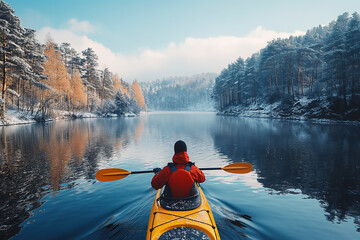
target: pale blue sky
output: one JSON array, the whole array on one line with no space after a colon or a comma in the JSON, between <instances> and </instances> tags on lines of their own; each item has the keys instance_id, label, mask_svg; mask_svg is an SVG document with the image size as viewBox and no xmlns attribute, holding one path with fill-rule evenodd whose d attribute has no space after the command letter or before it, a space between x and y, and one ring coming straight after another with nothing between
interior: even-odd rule
<instances>
[{"instance_id":1,"label":"pale blue sky","mask_svg":"<svg viewBox=\"0 0 360 240\"><path fill-rule=\"evenodd\" d=\"M70 18L75 18L81 21L85 20L98 27L96 32L88 35L93 39L116 51L126 52L145 47L157 48L167 45L170 41L179 42L188 37L211 37L224 35L241 36L260 25L267 29L279 32L292 32L296 30L304 31L320 24L325 24L337 18L337 16L346 11L351 12L360 11L360 0L303 0L299 1L281 0L267 0L263 1L255 0L244 1L236 0L180 0L176 1L166 0L148 0L144 1L136 0L125 1L121 0L30 0L6 0L15 9L16 13L22 20L23 25L38 30L46 26L57 28L66 27L66 23Z\"/></svg>"},{"instance_id":2,"label":"pale blue sky","mask_svg":"<svg viewBox=\"0 0 360 240\"><path fill-rule=\"evenodd\" d=\"M82 22L91 27L92 31L71 31L79 36L85 36L93 41L101 44L116 54L126 58L118 61L127 61L128 65L134 65L134 57L139 62L144 60L140 55L152 56L156 55L158 59L164 55L164 51L171 52L171 44L175 44L177 49L190 43L185 40L189 38L200 39L207 39L228 36L241 38L248 35L261 25L262 29L280 33L293 33L297 30L303 32L320 24L327 24L345 11L352 13L356 11L360 13L360 0L297 0L293 1L287 0L251 0L247 1L235 0L142 0L105 0L101 1L95 0L6 0L22 20L22 25L39 31L47 27L58 30L71 28L70 19L78 23ZM236 54L223 61L213 72L219 72L224 65L240 56L245 58L250 54L239 51ZM178 75L182 71L164 73L164 75ZM196 69L184 71L185 74L195 73ZM208 69L199 67L199 71L208 71ZM161 67L157 66L151 70L155 71ZM138 76L131 75L132 79ZM118 66L125 69L124 65ZM151 53L145 52L150 49Z\"/></svg>"}]
</instances>

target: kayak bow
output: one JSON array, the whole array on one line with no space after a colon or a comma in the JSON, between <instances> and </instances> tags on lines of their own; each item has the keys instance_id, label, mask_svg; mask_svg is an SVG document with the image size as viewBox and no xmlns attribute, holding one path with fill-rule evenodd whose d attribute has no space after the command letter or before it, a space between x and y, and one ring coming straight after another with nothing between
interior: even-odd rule
<instances>
[{"instance_id":1,"label":"kayak bow","mask_svg":"<svg viewBox=\"0 0 360 240\"><path fill-rule=\"evenodd\" d=\"M197 185L198 195L195 199L182 199L174 201L174 199L168 200L161 197L161 190L158 190L153 203L148 226L146 239L151 240L155 239L159 240L172 239L204 239L219 240L220 238L210 207L198 183ZM179 205L180 209L173 209L174 205ZM183 208L181 208L182 204ZM181 210L186 209L188 210Z\"/></svg>"}]
</instances>

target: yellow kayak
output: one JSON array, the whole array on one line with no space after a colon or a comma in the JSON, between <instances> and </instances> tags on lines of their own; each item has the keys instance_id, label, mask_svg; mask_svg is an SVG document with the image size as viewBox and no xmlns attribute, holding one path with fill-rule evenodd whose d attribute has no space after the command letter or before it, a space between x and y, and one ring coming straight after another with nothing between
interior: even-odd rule
<instances>
[{"instance_id":1,"label":"yellow kayak","mask_svg":"<svg viewBox=\"0 0 360 240\"><path fill-rule=\"evenodd\" d=\"M158 190L153 203L148 226L146 240L186 239L220 240L220 237L210 207L198 183L196 185L197 193L190 197L181 199L167 198L162 194L162 190Z\"/></svg>"}]
</instances>

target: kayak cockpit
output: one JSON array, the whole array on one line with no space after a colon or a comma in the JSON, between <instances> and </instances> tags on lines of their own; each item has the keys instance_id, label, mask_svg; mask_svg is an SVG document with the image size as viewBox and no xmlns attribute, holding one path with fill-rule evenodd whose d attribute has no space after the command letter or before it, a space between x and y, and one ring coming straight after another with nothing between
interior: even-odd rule
<instances>
[{"instance_id":1,"label":"kayak cockpit","mask_svg":"<svg viewBox=\"0 0 360 240\"><path fill-rule=\"evenodd\" d=\"M162 190L160 197L157 199L160 203L161 207L162 207L167 210L178 211L185 211L192 210L198 208L201 204L201 197L198 188L197 188L194 183L194 186L191 191L189 197L181 198L173 198L171 195L171 191L170 193L169 188L165 187Z\"/></svg>"},{"instance_id":2,"label":"kayak cockpit","mask_svg":"<svg viewBox=\"0 0 360 240\"><path fill-rule=\"evenodd\" d=\"M211 240L208 235L207 235L203 232L202 231L195 228L189 227L178 227L169 230L162 234L158 240L164 240L183 239L192 239Z\"/></svg>"}]
</instances>

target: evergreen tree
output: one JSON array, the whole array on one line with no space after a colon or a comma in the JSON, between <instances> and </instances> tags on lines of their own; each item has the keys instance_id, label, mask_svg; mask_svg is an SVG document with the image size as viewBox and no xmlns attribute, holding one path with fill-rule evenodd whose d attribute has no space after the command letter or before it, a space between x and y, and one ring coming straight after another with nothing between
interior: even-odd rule
<instances>
[{"instance_id":1,"label":"evergreen tree","mask_svg":"<svg viewBox=\"0 0 360 240\"><path fill-rule=\"evenodd\" d=\"M345 14L340 15L335 23L329 36L325 40L325 45L323 49L324 53L324 61L326 65L325 71L328 84L328 89L330 92L330 94L338 94L342 96L344 106L348 105L346 97L347 93L346 65L347 63L346 57L345 37L345 33L349 20L348 13L343 13Z\"/></svg>"},{"instance_id":2,"label":"evergreen tree","mask_svg":"<svg viewBox=\"0 0 360 240\"><path fill-rule=\"evenodd\" d=\"M29 29L24 29L26 30L23 41L24 57L27 62L31 67L31 71L23 74L22 81L21 85L19 85L19 92L21 91L22 98L23 104L28 105L29 110L33 110L35 106L40 100L40 92L49 88L48 86L42 83L47 77L47 76L43 74L44 70L43 66L46 60L43 47L35 38L35 30ZM27 101L27 104L24 102Z\"/></svg>"},{"instance_id":3,"label":"evergreen tree","mask_svg":"<svg viewBox=\"0 0 360 240\"><path fill-rule=\"evenodd\" d=\"M123 115L130 110L129 109L130 104L129 99L125 94L120 91L118 91L115 96L115 101L116 109L115 113L119 116Z\"/></svg>"},{"instance_id":4,"label":"evergreen tree","mask_svg":"<svg viewBox=\"0 0 360 240\"><path fill-rule=\"evenodd\" d=\"M21 41L26 30L21 26L20 19L14 15L14 11L8 4L1 0L0 1L0 66L1 72L0 74L2 82L1 87L0 112L0 117L4 118L5 114L6 106L5 108L6 100L6 92L17 94L14 90L7 88L9 76L16 73L11 70L17 68L17 71L30 72L30 66L25 62L23 58L24 52L21 46Z\"/></svg>"},{"instance_id":5,"label":"evergreen tree","mask_svg":"<svg viewBox=\"0 0 360 240\"><path fill-rule=\"evenodd\" d=\"M106 99L112 98L115 94L115 88L113 84L112 78L112 74L109 70L108 68L105 68L103 72L102 70L101 77L101 102L103 102L105 98Z\"/></svg>"},{"instance_id":6,"label":"evergreen tree","mask_svg":"<svg viewBox=\"0 0 360 240\"><path fill-rule=\"evenodd\" d=\"M259 91L258 87L259 88L257 80L256 71L257 73L257 68L256 63L257 65L257 60L258 54L253 54L252 57L248 58L246 61L246 66L244 74L244 78L246 79L247 84L247 88L250 93L251 90L251 101L252 103L256 103L257 93Z\"/></svg>"},{"instance_id":7,"label":"evergreen tree","mask_svg":"<svg viewBox=\"0 0 360 240\"><path fill-rule=\"evenodd\" d=\"M84 70L83 68L84 73L82 77L87 91L87 106L88 110L89 108L93 109L97 99L98 99L98 92L96 92L101 90L101 85L99 76L98 71L96 68L98 65L98 58L94 51L90 48L85 49L82 53L84 57L83 62L85 63L83 64Z\"/></svg>"},{"instance_id":8,"label":"evergreen tree","mask_svg":"<svg viewBox=\"0 0 360 240\"><path fill-rule=\"evenodd\" d=\"M346 58L348 63L346 70L347 71L350 84L351 99L351 103L354 107L356 104L360 104L360 99L357 99L356 94L360 92L360 86L359 82L360 76L360 16L356 11L352 16L348 25L348 28L345 34L345 38Z\"/></svg>"}]
</instances>

